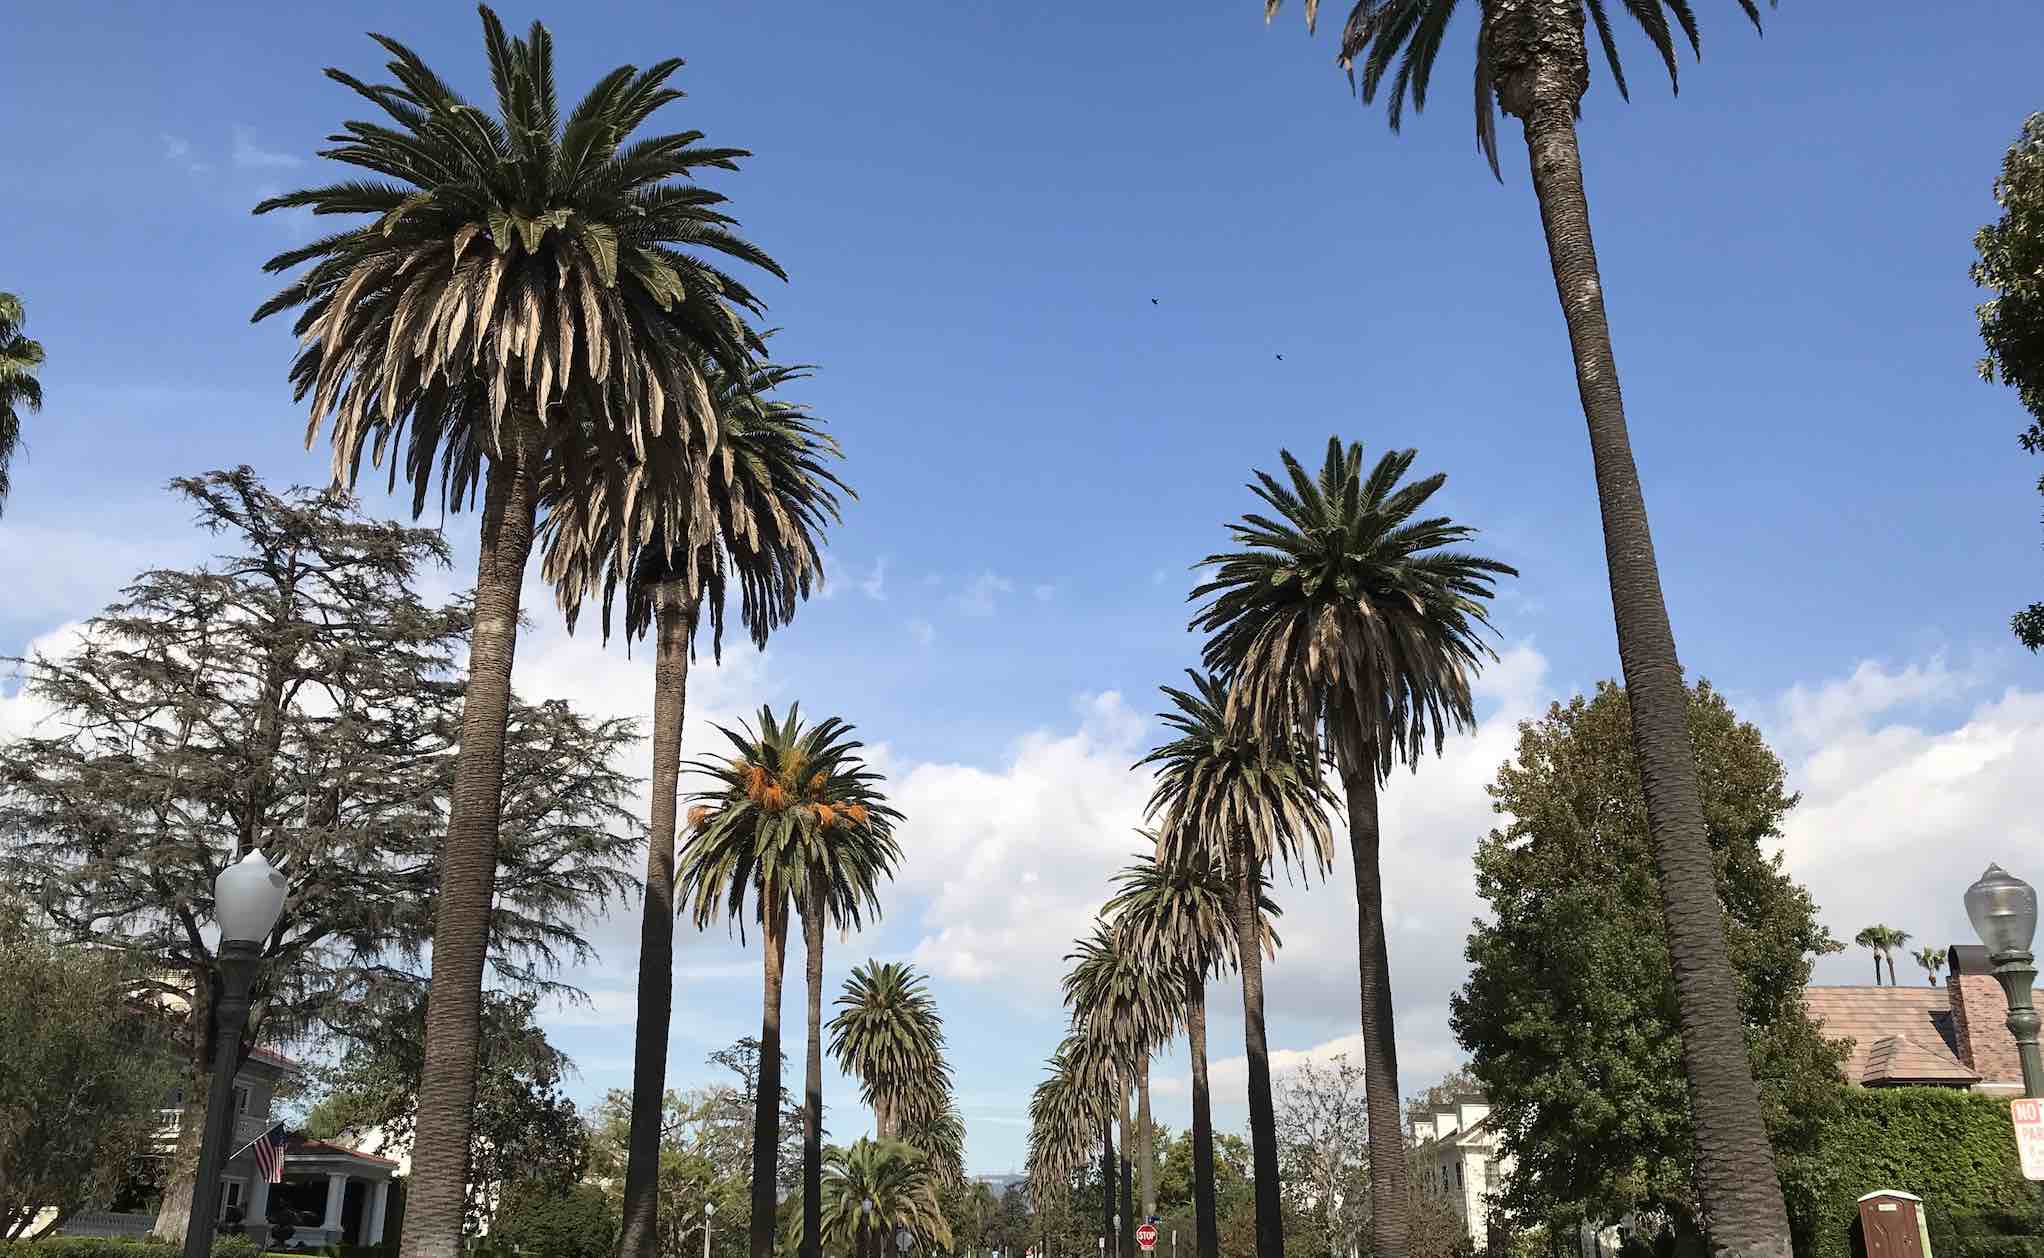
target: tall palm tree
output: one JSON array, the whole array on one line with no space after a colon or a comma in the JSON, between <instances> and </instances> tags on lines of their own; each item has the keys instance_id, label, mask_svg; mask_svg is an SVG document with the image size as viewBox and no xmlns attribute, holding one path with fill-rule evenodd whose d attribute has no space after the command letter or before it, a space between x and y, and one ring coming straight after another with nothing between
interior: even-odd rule
<instances>
[{"instance_id":1,"label":"tall palm tree","mask_svg":"<svg viewBox=\"0 0 2044 1258\"><path fill-rule=\"evenodd\" d=\"M0 513L4 513L5 500L11 488L9 469L14 455L20 447L21 413L40 411L44 399L36 372L46 359L42 345L21 332L26 314L18 295L0 291Z\"/></svg>"},{"instance_id":2,"label":"tall palm tree","mask_svg":"<svg viewBox=\"0 0 2044 1258\"><path fill-rule=\"evenodd\" d=\"M1233 889L1233 916L1242 990L1258 1258L1282 1258L1284 1249L1274 1109L1265 1026L1262 965L1265 870L1283 864L1310 874L1327 871L1333 853L1327 810L1334 802L1307 741L1285 733L1269 744L1256 741L1227 719L1228 689L1216 677L1189 672L1192 690L1161 687L1176 709L1159 717L1176 734L1136 763L1156 766L1156 777L1146 814L1160 820L1159 857L1167 863L1202 861L1226 869Z\"/></svg>"},{"instance_id":3,"label":"tall palm tree","mask_svg":"<svg viewBox=\"0 0 2044 1258\"><path fill-rule=\"evenodd\" d=\"M1438 755L1448 729L1474 726L1471 680L1484 659L1496 657L1480 634L1489 627L1485 606L1498 575L1517 575L1509 565L1460 552L1475 530L1420 512L1446 480L1441 473L1402 485L1417 452L1389 451L1366 474L1361 445L1330 438L1317 478L1283 450L1284 481L1260 470L1250 488L1274 515L1251 514L1228 526L1237 550L1203 560L1211 575L1191 595L1207 599L1193 625L1209 634L1203 663L1230 681L1229 718L1262 743L1299 735L1316 754L1324 731L1345 790L1358 911L1360 1011L1369 1115L1373 1246L1385 1258L1401 1256L1408 1243L1410 1209L1383 904L1378 787L1396 761L1416 766L1429 741Z\"/></svg>"},{"instance_id":4,"label":"tall palm tree","mask_svg":"<svg viewBox=\"0 0 2044 1258\"><path fill-rule=\"evenodd\" d=\"M1478 0L1474 92L1478 147L1497 174L1496 109L1520 121L1590 440L1616 628L1675 973L1684 1062L1696 1133L1699 1195L1714 1246L1758 1258L1786 1258L1791 1234L1777 1176L1763 1172L1773 1158L1750 1065L1716 891L1687 719L1687 699L1627 425L1589 216L1576 127L1591 74L1586 29L1592 21L1620 97L1628 95L1607 4L1600 0ZM1373 101L1395 62L1388 95L1388 119L1396 131L1407 99L1419 110L1457 0L1356 0L1343 31L1339 59L1367 102ZM1677 27L1695 51L1701 47L1690 0L1626 0L1625 9L1642 28L1675 84ZM1758 0L1735 0L1758 30ZM1310 29L1318 0L1304 0ZM1283 0L1264 0L1267 19Z\"/></svg>"},{"instance_id":5,"label":"tall palm tree","mask_svg":"<svg viewBox=\"0 0 2044 1258\"><path fill-rule=\"evenodd\" d=\"M1908 933L1885 925L1878 924L1862 928L1855 937L1855 943L1870 950L1873 955L1877 987L1881 982L1882 964L1886 961L1889 984L1896 985L1894 954L1905 946L1912 936Z\"/></svg>"},{"instance_id":6,"label":"tall palm tree","mask_svg":"<svg viewBox=\"0 0 2044 1258\"><path fill-rule=\"evenodd\" d=\"M576 462L590 483L546 482L542 574L554 587L571 633L586 598L599 597L604 637L609 637L613 599L622 591L627 639L655 634L651 809L639 961L631 1120L618 1254L623 1258L652 1258L658 1242L658 1174L669 1025L672 1008L675 831L688 672L699 622L707 611L713 655L720 660L727 589L736 580L742 622L760 649L822 579L821 534L839 518L836 492L851 493L824 462L841 454L835 442L796 405L775 394L782 385L807 375L807 367L763 365L741 378L703 355L698 362L720 427L720 446L696 477L685 467L661 466L699 456L669 443L649 448L637 484L689 487L685 513L675 542L663 528L672 517L655 492L629 492L635 482L619 480L595 452ZM804 1210L813 1215L820 1197L820 1128L812 1114L805 1140ZM810 1086L820 1092L820 1063L811 1062ZM811 990L812 1023L820 994Z\"/></svg>"},{"instance_id":7,"label":"tall palm tree","mask_svg":"<svg viewBox=\"0 0 2044 1258\"><path fill-rule=\"evenodd\" d=\"M349 122L321 155L371 175L266 199L256 209L367 216L353 226L275 256L264 267L273 275L311 264L253 314L256 321L295 308L300 350L290 371L297 399L311 398L308 443L330 419L334 479L353 483L365 454L408 480L418 514L435 479L455 510L479 496L481 540L463 724L439 890L405 1258L452 1258L460 1244L487 925L493 895L507 714L523 577L547 463L566 464L594 437L602 465L629 469L640 451L669 442L713 450L719 433L694 356L705 353L739 375L761 346L742 316L759 305L742 283L705 260L717 254L782 274L769 257L734 234L717 196L691 181L704 168L733 169L743 150L707 148L696 131L631 139L653 112L682 95L667 85L680 61L614 69L562 118L555 87L551 38L542 24L513 40L489 8L480 11L498 116L467 103L408 47L379 35L395 84L370 84L335 68L326 73L386 114L387 123Z\"/></svg>"},{"instance_id":8,"label":"tall palm tree","mask_svg":"<svg viewBox=\"0 0 2044 1258\"><path fill-rule=\"evenodd\" d=\"M964 1161L965 1127L954 1097L947 1092L936 1104L909 1108L901 1127L900 1140L928 1158L930 1170L941 1188L961 1191L966 1188Z\"/></svg>"},{"instance_id":9,"label":"tall palm tree","mask_svg":"<svg viewBox=\"0 0 2044 1258\"><path fill-rule=\"evenodd\" d=\"M1124 1161L1119 1245L1126 1258L1132 1258L1137 1217L1127 1164L1153 1156L1153 1139L1139 1127L1136 1136L1143 1141L1141 1154L1131 1147L1129 1092L1132 1086L1146 1093L1149 1057L1175 1033L1184 1003L1182 971L1163 963L1162 955L1137 948L1113 926L1103 921L1064 958L1073 965L1063 980L1064 1000L1072 1012L1073 1024L1125 1064L1124 1082L1117 1090ZM1154 1176L1145 1166L1144 1182L1153 1185Z\"/></svg>"},{"instance_id":10,"label":"tall palm tree","mask_svg":"<svg viewBox=\"0 0 2044 1258\"><path fill-rule=\"evenodd\" d=\"M1947 949L1924 946L1912 956L1926 973L1929 986L1938 986L1947 958Z\"/></svg>"},{"instance_id":11,"label":"tall palm tree","mask_svg":"<svg viewBox=\"0 0 2044 1258\"><path fill-rule=\"evenodd\" d=\"M944 1251L952 1245L953 1237L938 1203L935 1180L925 1157L918 1151L898 1141L860 1139L849 1147L828 1150L820 1240L856 1258L879 1258L887 1247L884 1240L903 1227L921 1241Z\"/></svg>"},{"instance_id":12,"label":"tall palm tree","mask_svg":"<svg viewBox=\"0 0 2044 1258\"><path fill-rule=\"evenodd\" d=\"M697 794L689 819L693 833L679 859L678 900L686 902L699 929L722 917L742 925L748 915L762 928L764 992L755 1115L751 1243L752 1258L769 1258L772 1254L780 1115L781 1002L786 936L790 911L801 910L806 922L856 924L864 912L877 911L877 882L890 873L899 853L891 834L899 815L877 794L878 775L866 769L850 726L834 716L805 728L795 704L781 720L763 706L757 728L720 729L736 753L691 764L716 784ZM819 1128L820 1084L808 1101L804 1139ZM820 1035L812 1022L810 1078L820 1079ZM820 942L813 956L812 983L820 983ZM812 1159L805 1146L805 1172Z\"/></svg>"},{"instance_id":13,"label":"tall palm tree","mask_svg":"<svg viewBox=\"0 0 2044 1258\"><path fill-rule=\"evenodd\" d=\"M1083 1110L1101 1150L1102 1203L1101 1238L1117 1234L1116 1218L1132 1210L1127 1192L1123 1189L1114 1144L1115 1117L1132 1072L1126 1054L1106 1037L1074 1021L1053 1057L1053 1069L1065 1076L1068 1087L1090 1097ZM1126 1114L1121 1117L1126 1128Z\"/></svg>"},{"instance_id":14,"label":"tall palm tree","mask_svg":"<svg viewBox=\"0 0 2044 1258\"><path fill-rule=\"evenodd\" d=\"M1224 968L1235 969L1234 890L1226 867L1202 849L1175 861L1167 860L1155 835L1144 832L1155 854L1125 867L1115 878L1116 890L1101 912L1115 922L1134 950L1149 954L1178 971L1192 1074L1192 1120L1196 1258L1218 1258L1219 1244L1206 1031L1205 984ZM1279 941L1270 921L1282 911L1266 894L1260 897L1262 949L1273 957Z\"/></svg>"},{"instance_id":15,"label":"tall palm tree","mask_svg":"<svg viewBox=\"0 0 2044 1258\"><path fill-rule=\"evenodd\" d=\"M897 1139L917 1109L933 1105L949 1093L950 1068L946 1060L943 1027L925 977L907 963L870 961L852 970L836 1003L838 1010L829 1023L831 1054L845 1074L861 1081L863 1099L874 1110L877 1136L882 1140Z\"/></svg>"}]
</instances>

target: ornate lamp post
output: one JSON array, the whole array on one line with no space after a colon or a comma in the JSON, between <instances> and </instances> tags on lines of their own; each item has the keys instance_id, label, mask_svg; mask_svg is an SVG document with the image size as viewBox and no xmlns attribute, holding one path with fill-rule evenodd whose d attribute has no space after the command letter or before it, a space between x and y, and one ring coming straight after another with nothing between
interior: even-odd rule
<instances>
[{"instance_id":1,"label":"ornate lamp post","mask_svg":"<svg viewBox=\"0 0 2044 1258\"><path fill-rule=\"evenodd\" d=\"M706 1201L704 1205L704 1237L703 1250L704 1258L710 1258L711 1222L716 1210L714 1202Z\"/></svg>"},{"instance_id":2,"label":"ornate lamp post","mask_svg":"<svg viewBox=\"0 0 2044 1258\"><path fill-rule=\"evenodd\" d=\"M288 883L257 849L222 871L215 881L214 915L221 931L217 962L222 984L213 1004L215 1046L206 1115L190 1216L183 1248L183 1258L209 1258L214 1237L223 1164L234 1122L233 1087L250 1001L251 987L259 965L262 944L275 927L284 905Z\"/></svg>"},{"instance_id":3,"label":"ornate lamp post","mask_svg":"<svg viewBox=\"0 0 2044 1258\"><path fill-rule=\"evenodd\" d=\"M2026 1097L2044 1097L2044 1058L2039 1049L2040 1018L2032 1003L2032 988L2036 973L2031 946L2037 925L2038 907L2035 889L1993 863L1965 893L1965 905L1973 927L1987 948L1994 976L2003 988L2010 1009L2007 1024L2019 1048Z\"/></svg>"}]
</instances>

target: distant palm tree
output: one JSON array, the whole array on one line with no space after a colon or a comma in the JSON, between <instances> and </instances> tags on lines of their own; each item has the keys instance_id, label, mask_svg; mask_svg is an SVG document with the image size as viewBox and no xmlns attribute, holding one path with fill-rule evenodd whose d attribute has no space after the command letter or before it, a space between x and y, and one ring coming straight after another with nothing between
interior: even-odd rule
<instances>
[{"instance_id":1,"label":"distant palm tree","mask_svg":"<svg viewBox=\"0 0 2044 1258\"><path fill-rule=\"evenodd\" d=\"M1886 961L1890 985L1895 985L1894 952L1902 948L1911 937L1908 933L1883 925L1876 924L1862 929L1855 937L1855 944L1869 949L1873 953L1877 987L1881 982L1882 963Z\"/></svg>"},{"instance_id":2,"label":"distant palm tree","mask_svg":"<svg viewBox=\"0 0 2044 1258\"><path fill-rule=\"evenodd\" d=\"M697 762L690 767L717 784L697 794L688 822L693 833L679 861L678 900L688 904L699 929L722 917L741 924L749 917L760 924L763 948L764 995L755 1114L751 1236L752 1258L772 1258L781 1085L781 1002L786 935L791 910L803 912L806 935L826 919L849 927L877 908L877 882L890 874L899 853L891 834L899 815L878 795L878 775L866 769L850 726L834 717L805 728L795 704L781 720L763 706L756 728L720 729L736 753ZM820 1085L808 1101L804 1137L819 1128ZM820 1030L811 1022L811 1078L820 1070ZM820 983L820 940L811 951L811 988Z\"/></svg>"},{"instance_id":3,"label":"distant palm tree","mask_svg":"<svg viewBox=\"0 0 2044 1258\"><path fill-rule=\"evenodd\" d=\"M1201 561L1212 573L1190 596L1207 600L1193 626L1210 635L1202 661L1230 683L1228 716L1259 742L1276 744L1300 734L1317 755L1323 730L1345 789L1359 920L1360 1021L1368 1096L1372 1242L1380 1258L1402 1258L1408 1242L1410 1204L1384 916L1378 787L1397 761L1416 767L1429 742L1438 755L1448 730L1475 726L1471 682L1485 659L1497 658L1482 636L1496 577L1517 575L1507 564L1461 552L1476 530L1421 511L1447 479L1440 473L1401 486L1417 455L1411 450L1386 452L1366 474L1361 445L1330 438L1317 478L1282 450L1283 480L1260 471L1250 488L1275 515L1251 514L1228 526L1238 550Z\"/></svg>"},{"instance_id":4,"label":"distant palm tree","mask_svg":"<svg viewBox=\"0 0 2044 1258\"><path fill-rule=\"evenodd\" d=\"M964 1166L965 1127L954 1097L947 1093L937 1105L909 1109L899 1139L925 1156L932 1174L941 1190L963 1191L967 1185Z\"/></svg>"},{"instance_id":5,"label":"distant palm tree","mask_svg":"<svg viewBox=\"0 0 2044 1258\"><path fill-rule=\"evenodd\" d=\"M907 963L870 961L852 970L836 1003L838 1010L828 1025L831 1036L829 1051L843 1072L861 1082L863 1099L874 1110L877 1136L882 1140L899 1139L906 1126L948 1097L950 1073L941 1019L927 988L927 979Z\"/></svg>"},{"instance_id":6,"label":"distant palm tree","mask_svg":"<svg viewBox=\"0 0 2044 1258\"><path fill-rule=\"evenodd\" d=\"M614 69L562 117L549 32L536 22L524 40L511 39L487 6L481 16L498 117L467 103L405 45L379 35L395 85L371 85L337 69L327 73L389 117L384 125L350 121L323 156L374 175L271 197L255 209L367 216L366 221L277 255L264 266L272 274L311 265L254 313L255 320L297 308L294 396L311 399L308 441L330 419L334 478L352 484L365 454L409 480L418 514L435 480L454 509L480 496L481 540L463 724L437 900L413 1179L404 1240L405 1258L452 1258L460 1250L487 928L493 893L507 714L523 579L544 477L582 478L560 467L590 445L622 478L645 449L667 443L714 450L719 432L695 359L705 354L741 376L761 346L742 316L759 304L743 285L704 260L718 254L782 274L769 257L734 234L717 196L691 181L704 168L733 169L743 150L707 148L696 131L630 140L650 115L682 94L666 85L681 61Z\"/></svg>"},{"instance_id":7,"label":"distant palm tree","mask_svg":"<svg viewBox=\"0 0 2044 1258\"><path fill-rule=\"evenodd\" d=\"M924 1155L899 1141L861 1139L847 1148L832 1147L827 1153L820 1240L855 1258L879 1258L892 1247L890 1239L897 1229L906 1229L921 1242L943 1253L954 1241L938 1200L936 1184Z\"/></svg>"},{"instance_id":8,"label":"distant palm tree","mask_svg":"<svg viewBox=\"0 0 2044 1258\"><path fill-rule=\"evenodd\" d=\"M1940 978L1946 964L1947 950L1943 948L1921 947L1913 957L1926 972L1928 981L1931 986L1938 986Z\"/></svg>"},{"instance_id":9,"label":"distant palm tree","mask_svg":"<svg viewBox=\"0 0 2044 1258\"><path fill-rule=\"evenodd\" d=\"M39 412L44 402L37 370L46 360L42 344L22 334L25 312L19 297L12 293L0 292L0 513L4 513L5 500L11 489L10 464L21 443L21 416L23 412Z\"/></svg>"},{"instance_id":10,"label":"distant palm tree","mask_svg":"<svg viewBox=\"0 0 2044 1258\"><path fill-rule=\"evenodd\" d=\"M1188 672L1194 687L1188 691L1162 687L1176 709L1159 717L1176 735L1144 757L1135 767L1156 765L1156 779L1146 812L1159 822L1160 860L1204 862L1227 869L1233 888L1236 949L1242 988L1258 1258L1282 1258L1284 1251L1275 1121L1264 1014L1262 962L1265 871L1279 864L1294 866L1309 875L1327 870L1333 854L1327 810L1334 802L1311 747L1302 739L1283 734L1268 744L1253 739L1227 719L1228 690L1216 677Z\"/></svg>"},{"instance_id":11,"label":"distant palm tree","mask_svg":"<svg viewBox=\"0 0 2044 1258\"><path fill-rule=\"evenodd\" d=\"M625 493L597 450L577 463L589 483L547 480L541 536L543 577L553 584L571 633L587 597L599 598L605 639L609 637L613 599L622 590L628 639L655 630L651 813L641 933L631 1121L618 1253L621 1258L651 1258L658 1244L658 1183L669 1025L672 1007L676 809L689 666L702 613L708 612L712 654L720 660L727 588L736 583L742 621L760 649L822 579L821 534L839 518L836 491L850 492L823 461L839 454L837 444L796 405L776 395L777 388L808 373L804 366L761 366L748 377L733 376L705 356L698 361L722 435L718 451L704 463L704 475L660 464L696 457L674 445L654 445L640 465L644 475ZM813 1239L821 1173L820 1096L806 1097L804 1205ZM643 486L687 487L681 511ZM820 1095L820 1062L810 1062L809 1087ZM810 991L813 1024L821 993ZM820 955L820 933L810 945Z\"/></svg>"},{"instance_id":12,"label":"distant palm tree","mask_svg":"<svg viewBox=\"0 0 2044 1258\"><path fill-rule=\"evenodd\" d=\"M1155 854L1126 866L1115 878L1117 889L1101 912L1122 930L1135 950L1152 955L1179 972L1191 1064L1193 1177L1197 1258L1218 1258L1219 1243L1206 1030L1205 984L1224 967L1235 969L1234 891L1226 868L1201 849L1178 861L1165 860L1155 835L1143 831ZM1273 958L1279 941L1270 923L1282 910L1265 894L1261 899L1263 949Z\"/></svg>"},{"instance_id":13,"label":"distant palm tree","mask_svg":"<svg viewBox=\"0 0 2044 1258\"><path fill-rule=\"evenodd\" d=\"M1107 1121L1102 1095L1094 1080L1086 1077L1079 1036L1068 1035L1048 1061L1048 1074L1033 1089L1028 1111L1030 1124L1027 1140L1028 1185L1032 1203L1038 1215L1043 1215L1083 1171ZM1111 1191L1107 1213L1112 1214Z\"/></svg>"},{"instance_id":14,"label":"distant palm tree","mask_svg":"<svg viewBox=\"0 0 2044 1258\"><path fill-rule=\"evenodd\" d=\"M1688 724L1688 702L1629 436L1583 181L1577 125L1591 73L1586 28L1593 23L1620 96L1628 94L1606 3L1598 0L1485 0L1461 7L1478 13L1474 83L1477 143L1497 173L1496 110L1522 122L1536 197L1590 438L1618 641L1675 973L1683 1056L1696 1134L1699 1195L1715 1250L1758 1258L1786 1258L1792 1250L1788 1218L1777 1175L1764 1172L1773 1156L1751 1067L1718 899ZM1424 107L1432 71L1458 0L1356 0L1342 34L1339 61L1367 104L1389 80L1389 123L1397 131L1405 102ZM1700 40L1690 0L1626 0L1625 9L1643 29L1675 83L1677 28L1695 50ZM1758 0L1735 0L1758 30ZM1379 1249L1376 1258L1405 1258L1405 1251ZM1318 0L1304 0L1310 29ZM1263 0L1267 19L1283 0Z\"/></svg>"}]
</instances>

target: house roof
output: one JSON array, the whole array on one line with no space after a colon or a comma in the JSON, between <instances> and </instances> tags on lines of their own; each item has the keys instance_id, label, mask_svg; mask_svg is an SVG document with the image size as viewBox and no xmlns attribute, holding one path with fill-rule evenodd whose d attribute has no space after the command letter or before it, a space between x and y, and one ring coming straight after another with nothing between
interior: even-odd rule
<instances>
[{"instance_id":1,"label":"house roof","mask_svg":"<svg viewBox=\"0 0 2044 1258\"><path fill-rule=\"evenodd\" d=\"M1947 989L1940 987L1811 986L1804 991L1804 1006L1828 1038L1850 1038L1853 1047L1842 1068L1847 1080L1869 1086L1902 1083L1968 1084L1981 1077L1960 1062Z\"/></svg>"},{"instance_id":2,"label":"house roof","mask_svg":"<svg viewBox=\"0 0 2044 1258\"><path fill-rule=\"evenodd\" d=\"M365 1152L332 1142L311 1138L298 1133L288 1136L285 1152L287 1158L293 1155L318 1157L323 1156L335 1156L352 1158L392 1166L400 1165L397 1160Z\"/></svg>"},{"instance_id":3,"label":"house roof","mask_svg":"<svg viewBox=\"0 0 2044 1258\"><path fill-rule=\"evenodd\" d=\"M299 1070L299 1064L293 1059L283 1054L267 1048L257 1047L252 1049L249 1055L252 1060L256 1060L288 1070Z\"/></svg>"}]
</instances>

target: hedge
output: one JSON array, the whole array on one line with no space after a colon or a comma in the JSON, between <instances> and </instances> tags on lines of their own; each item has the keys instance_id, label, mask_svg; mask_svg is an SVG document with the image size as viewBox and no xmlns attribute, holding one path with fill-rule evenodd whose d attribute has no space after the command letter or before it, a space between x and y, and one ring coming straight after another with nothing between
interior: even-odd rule
<instances>
[{"instance_id":1,"label":"hedge","mask_svg":"<svg viewBox=\"0 0 2044 1258\"><path fill-rule=\"evenodd\" d=\"M74 1237L56 1236L37 1241L0 1241L0 1258L181 1258L181 1246L161 1241L92 1237ZM213 1258L255 1258L258 1252L254 1243L242 1236L217 1237L212 1250Z\"/></svg>"},{"instance_id":2,"label":"hedge","mask_svg":"<svg viewBox=\"0 0 2044 1258\"><path fill-rule=\"evenodd\" d=\"M2022 1178L2007 1100L1932 1086L1874 1089L1850 1088L1838 1118L1825 1133L1823 1149L1828 1185L1808 1217L1795 1220L1797 1258L1853 1258L1864 1253L1856 1237L1857 1199L1871 1191L1901 1190L1922 1198L1934 1258L2044 1258L2044 1212L2040 1212L2039 1187Z\"/></svg>"}]
</instances>

